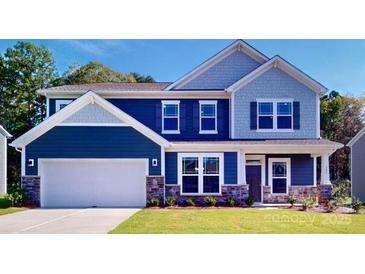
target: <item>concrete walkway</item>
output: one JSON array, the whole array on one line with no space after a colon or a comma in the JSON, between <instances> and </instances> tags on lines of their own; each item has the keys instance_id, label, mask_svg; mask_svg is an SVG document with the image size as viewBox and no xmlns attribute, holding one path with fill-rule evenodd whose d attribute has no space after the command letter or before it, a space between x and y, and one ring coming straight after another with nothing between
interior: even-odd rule
<instances>
[{"instance_id":1,"label":"concrete walkway","mask_svg":"<svg viewBox=\"0 0 365 274\"><path fill-rule=\"evenodd\" d=\"M11 214L0 216L0 233L11 233L34 234L67 234L71 233L78 234L103 234L108 232L140 210L141 209L121 208L114 208L110 209L100 208L92 208L88 209L33 209Z\"/></svg>"}]
</instances>

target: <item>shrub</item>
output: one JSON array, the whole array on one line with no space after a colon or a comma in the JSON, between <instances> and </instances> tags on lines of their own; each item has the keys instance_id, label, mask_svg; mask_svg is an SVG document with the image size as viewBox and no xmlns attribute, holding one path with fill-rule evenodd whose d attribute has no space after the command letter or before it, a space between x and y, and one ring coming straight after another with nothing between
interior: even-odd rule
<instances>
[{"instance_id":1,"label":"shrub","mask_svg":"<svg viewBox=\"0 0 365 274\"><path fill-rule=\"evenodd\" d=\"M331 183L333 183L332 197L337 201L337 205L341 205L348 204L350 200L351 196L351 182L348 180L337 180Z\"/></svg>"},{"instance_id":2,"label":"shrub","mask_svg":"<svg viewBox=\"0 0 365 274\"><path fill-rule=\"evenodd\" d=\"M296 201L296 198L294 196L290 195L288 198L288 202L291 206L292 207L293 207Z\"/></svg>"},{"instance_id":3,"label":"shrub","mask_svg":"<svg viewBox=\"0 0 365 274\"><path fill-rule=\"evenodd\" d=\"M171 207L172 206L176 205L177 199L175 196L170 196L166 198L165 201L166 204Z\"/></svg>"},{"instance_id":4,"label":"shrub","mask_svg":"<svg viewBox=\"0 0 365 274\"><path fill-rule=\"evenodd\" d=\"M0 196L0 208L2 209L9 208L11 205L11 201L8 196L9 195L4 195L6 196Z\"/></svg>"},{"instance_id":5,"label":"shrub","mask_svg":"<svg viewBox=\"0 0 365 274\"><path fill-rule=\"evenodd\" d=\"M237 202L235 198L233 197L229 197L226 202L228 206L232 207L236 206Z\"/></svg>"},{"instance_id":6,"label":"shrub","mask_svg":"<svg viewBox=\"0 0 365 274\"><path fill-rule=\"evenodd\" d=\"M357 198L354 197L351 204L351 207L355 212L357 215L363 207L364 206L361 201Z\"/></svg>"},{"instance_id":7,"label":"shrub","mask_svg":"<svg viewBox=\"0 0 365 274\"><path fill-rule=\"evenodd\" d=\"M245 204L249 207L251 207L255 202L255 198L252 196L250 196L245 199Z\"/></svg>"},{"instance_id":8,"label":"shrub","mask_svg":"<svg viewBox=\"0 0 365 274\"><path fill-rule=\"evenodd\" d=\"M315 205L316 201L317 200L313 197L306 197L308 198L303 198L302 201L301 200L303 210L306 211L310 208L311 208Z\"/></svg>"},{"instance_id":9,"label":"shrub","mask_svg":"<svg viewBox=\"0 0 365 274\"><path fill-rule=\"evenodd\" d=\"M149 200L148 205L151 207L158 207L160 204L160 200L156 198L151 198L153 199Z\"/></svg>"},{"instance_id":10,"label":"shrub","mask_svg":"<svg viewBox=\"0 0 365 274\"><path fill-rule=\"evenodd\" d=\"M195 202L194 199L190 198L185 201L185 202L187 206L195 206Z\"/></svg>"},{"instance_id":11,"label":"shrub","mask_svg":"<svg viewBox=\"0 0 365 274\"><path fill-rule=\"evenodd\" d=\"M20 207L24 205L26 201L26 195L24 191L19 184L16 184L9 188L9 190L8 197L11 202L11 205L15 207Z\"/></svg>"},{"instance_id":12,"label":"shrub","mask_svg":"<svg viewBox=\"0 0 365 274\"><path fill-rule=\"evenodd\" d=\"M215 206L217 204L218 200L216 197L212 196L207 196L209 197L205 197L204 200L205 204L208 206Z\"/></svg>"},{"instance_id":13,"label":"shrub","mask_svg":"<svg viewBox=\"0 0 365 274\"><path fill-rule=\"evenodd\" d=\"M332 199L328 202L327 207L328 211L331 212L335 211L338 207L338 203L336 199Z\"/></svg>"}]
</instances>

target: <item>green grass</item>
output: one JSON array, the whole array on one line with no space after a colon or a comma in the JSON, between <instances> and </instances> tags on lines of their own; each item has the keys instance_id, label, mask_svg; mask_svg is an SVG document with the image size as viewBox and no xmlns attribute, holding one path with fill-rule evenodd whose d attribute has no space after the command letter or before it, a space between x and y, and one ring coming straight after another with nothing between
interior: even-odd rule
<instances>
[{"instance_id":1,"label":"green grass","mask_svg":"<svg viewBox=\"0 0 365 274\"><path fill-rule=\"evenodd\" d=\"M22 208L10 207L11 208L1 209L0 210L0 215L10 214L13 213L22 211L26 210L26 208Z\"/></svg>"},{"instance_id":2,"label":"green grass","mask_svg":"<svg viewBox=\"0 0 365 274\"><path fill-rule=\"evenodd\" d=\"M117 234L160 234L164 233L169 234L193 234L226 233L234 233L287 234L334 233L332 234L347 233L361 234L365 233L365 214L345 214L323 213L307 212L285 209L256 209L228 208L226 209L145 209L137 213L108 233Z\"/></svg>"}]
</instances>

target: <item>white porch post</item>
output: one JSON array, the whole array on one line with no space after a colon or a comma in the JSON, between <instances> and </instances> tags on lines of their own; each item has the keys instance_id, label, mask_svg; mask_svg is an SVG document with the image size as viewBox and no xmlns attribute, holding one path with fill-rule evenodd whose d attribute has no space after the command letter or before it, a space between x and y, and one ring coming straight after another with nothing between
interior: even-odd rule
<instances>
[{"instance_id":1,"label":"white porch post","mask_svg":"<svg viewBox=\"0 0 365 274\"><path fill-rule=\"evenodd\" d=\"M245 152L241 152L241 164L240 164L242 172L241 173L241 181L243 185L246 185L247 184L246 177L246 154Z\"/></svg>"},{"instance_id":2,"label":"white porch post","mask_svg":"<svg viewBox=\"0 0 365 274\"><path fill-rule=\"evenodd\" d=\"M314 155L312 156L313 160L313 185L316 186L317 184L317 161L318 155Z\"/></svg>"},{"instance_id":3,"label":"white porch post","mask_svg":"<svg viewBox=\"0 0 365 274\"><path fill-rule=\"evenodd\" d=\"M331 183L329 173L329 154L327 153L323 153L325 154L321 154L321 184L326 185L331 185Z\"/></svg>"}]
</instances>

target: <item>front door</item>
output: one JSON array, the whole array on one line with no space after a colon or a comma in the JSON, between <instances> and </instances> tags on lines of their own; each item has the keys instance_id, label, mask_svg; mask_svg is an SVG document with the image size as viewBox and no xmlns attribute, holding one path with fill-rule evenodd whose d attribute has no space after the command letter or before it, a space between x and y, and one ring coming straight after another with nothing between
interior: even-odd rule
<instances>
[{"instance_id":1,"label":"front door","mask_svg":"<svg viewBox=\"0 0 365 274\"><path fill-rule=\"evenodd\" d=\"M246 180L248 185L249 183L249 195L254 197L255 198L255 202L261 202L261 165L247 165L246 168Z\"/></svg>"}]
</instances>

